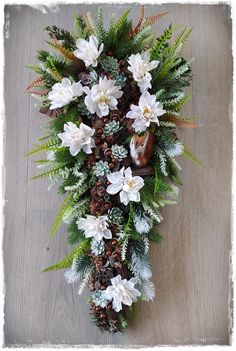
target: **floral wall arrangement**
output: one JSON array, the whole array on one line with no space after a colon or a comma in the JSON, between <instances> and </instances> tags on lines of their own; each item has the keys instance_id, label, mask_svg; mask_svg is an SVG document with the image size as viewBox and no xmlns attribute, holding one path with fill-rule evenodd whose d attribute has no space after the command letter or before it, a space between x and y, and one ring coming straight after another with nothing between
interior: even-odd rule
<instances>
[{"instance_id":1,"label":"floral wall arrangement","mask_svg":"<svg viewBox=\"0 0 236 351\"><path fill-rule=\"evenodd\" d=\"M150 242L159 243L162 239L157 226L162 220L161 209L166 205L175 204L178 200L179 186L183 184L180 174L181 167L176 158L181 155L198 162L197 158L177 136L177 127L193 128L197 126L194 118L183 116L180 111L190 97L184 90L192 82L191 67L192 59L188 60L182 57L181 50L189 38L192 29L175 27L171 24L159 38L151 30L152 24L162 18L166 13L145 17L143 5L141 6L139 22L135 24L128 18L130 10L125 11L118 20L112 14L109 26L105 29L102 8L98 9L97 18L93 19L89 13L74 16L76 30L70 32L53 25L47 27L49 50L37 50L38 65L29 65L39 76L25 89L39 100L39 112L48 116L47 132L28 154L32 155L46 152L46 157L36 161L44 171L33 179L49 178L50 186L57 184L59 193L65 196L52 227L51 237L55 235L61 224L66 222L68 243L73 247L68 255L44 271L66 269L65 278L68 284L77 284L80 295L87 285L91 291L88 301L94 322L102 331L123 332L127 327L130 313L139 299L147 301L155 299L155 289L152 279L152 272L148 254Z\"/></svg>"}]
</instances>

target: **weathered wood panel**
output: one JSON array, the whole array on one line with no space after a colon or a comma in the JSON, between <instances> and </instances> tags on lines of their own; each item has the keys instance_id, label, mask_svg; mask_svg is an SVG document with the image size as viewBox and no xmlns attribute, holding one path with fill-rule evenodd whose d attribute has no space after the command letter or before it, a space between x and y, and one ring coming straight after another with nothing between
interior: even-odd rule
<instances>
[{"instance_id":1,"label":"weathered wood panel","mask_svg":"<svg viewBox=\"0 0 236 351\"><path fill-rule=\"evenodd\" d=\"M230 10L228 5L173 5L146 6L147 15L168 10L170 14L153 27L159 34L170 22L195 27L192 36L185 49L186 57L196 57L193 67L194 80L191 89L194 98L185 107L185 115L197 115L202 126L198 130L180 131L184 139L204 163L202 168L182 159L184 184L179 205L164 209L164 221L160 229L165 238L160 246L150 248L154 274L153 279L157 286L157 297L153 303L138 303L136 318L125 335L102 335L90 325L89 308L85 302L85 296L77 296L77 287L66 286L62 272L42 274L41 269L58 260L67 252L67 248L64 227L50 243L47 237L56 211L61 199L54 188L48 192L46 181L33 182L29 179L37 172L35 164L24 156L41 133L40 127L45 119L34 107L35 101L24 93L24 88L34 75L24 66L28 63L33 63L36 49L45 47L43 27L54 23L66 28L72 28L72 10L96 12L98 6L60 6L58 13L48 10L47 14L26 6L6 6L5 71L5 102L6 106L5 129L5 198L7 202L5 209L4 254L6 291L5 304L5 341L7 345L60 344L78 345L84 344L137 345L182 344L229 344L228 324L229 266L231 224L231 175L232 141L231 101L232 85L231 29ZM115 5L105 5L106 21L113 12L119 15L125 7ZM138 6L133 4L132 17L137 19L139 12Z\"/></svg>"}]
</instances>

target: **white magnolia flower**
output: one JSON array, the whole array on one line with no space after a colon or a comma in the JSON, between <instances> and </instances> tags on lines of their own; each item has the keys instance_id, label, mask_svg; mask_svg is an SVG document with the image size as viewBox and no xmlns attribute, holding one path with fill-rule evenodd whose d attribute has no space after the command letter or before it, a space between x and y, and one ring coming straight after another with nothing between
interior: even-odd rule
<instances>
[{"instance_id":1,"label":"white magnolia flower","mask_svg":"<svg viewBox=\"0 0 236 351\"><path fill-rule=\"evenodd\" d=\"M139 105L135 105L131 104L131 111L128 112L126 116L127 118L134 119L134 121L133 125L132 125L136 132L141 132L145 131L147 127L149 127L151 123L155 123L159 125L158 115L159 116L163 115L166 111L163 108L163 106L161 102L156 101L156 99L155 95L151 95L147 92L144 92L141 96L139 100Z\"/></svg>"},{"instance_id":2,"label":"white magnolia flower","mask_svg":"<svg viewBox=\"0 0 236 351\"><path fill-rule=\"evenodd\" d=\"M74 51L74 55L78 58L84 61L84 62L86 66L87 67L91 65L94 67L98 66L97 65L97 58L99 57L103 50L104 44L101 44L99 49L99 42L97 38L93 35L89 37L89 41L87 41L83 39L78 39L76 42L77 49Z\"/></svg>"},{"instance_id":3,"label":"white magnolia flower","mask_svg":"<svg viewBox=\"0 0 236 351\"><path fill-rule=\"evenodd\" d=\"M112 285L107 287L105 291L103 293L104 297L109 300L113 300L112 303L113 309L117 312L118 312L123 309L122 308L122 303L125 305L131 306L133 302L136 302L138 298L141 294L138 289L135 288L135 284L137 284L138 280L136 277L129 280L121 278L121 275L117 275L117 276L111 279L111 281Z\"/></svg>"},{"instance_id":4,"label":"white magnolia flower","mask_svg":"<svg viewBox=\"0 0 236 351\"><path fill-rule=\"evenodd\" d=\"M107 77L101 78L100 76L99 84L94 85L91 90L87 87L83 87L84 92L88 95L85 98L85 103L90 113L94 114L95 113L100 117L107 116L109 113L109 109L113 110L117 108L118 103L117 99L121 97L123 93L120 89L120 86L115 86L116 80L108 80Z\"/></svg>"},{"instance_id":5,"label":"white magnolia flower","mask_svg":"<svg viewBox=\"0 0 236 351\"><path fill-rule=\"evenodd\" d=\"M66 123L68 124L64 124L64 132L58 134L58 136L62 141L61 147L62 146L66 146L70 148L70 152L72 156L76 156L80 151L81 149L87 154L88 154L92 153L92 149L90 149L95 147L95 143L92 137L95 131L94 129L82 123L77 128L76 124L75 124L71 122Z\"/></svg>"},{"instance_id":6,"label":"white magnolia flower","mask_svg":"<svg viewBox=\"0 0 236 351\"><path fill-rule=\"evenodd\" d=\"M81 96L83 93L82 86L80 82L74 83L72 84L70 80L67 78L63 78L60 83L57 83L52 86L52 91L49 92L48 97L51 102L50 110L51 110L62 107L68 104L77 97Z\"/></svg>"},{"instance_id":7,"label":"white magnolia flower","mask_svg":"<svg viewBox=\"0 0 236 351\"><path fill-rule=\"evenodd\" d=\"M135 80L140 88L141 94L149 88L151 88L151 83L150 83L152 78L151 74L148 72L150 71L157 67L159 63L159 61L151 61L150 63L150 54L147 50L143 55L139 54L133 54L129 57L128 62L131 65L127 67L129 71L132 72L134 80Z\"/></svg>"},{"instance_id":8,"label":"white magnolia flower","mask_svg":"<svg viewBox=\"0 0 236 351\"><path fill-rule=\"evenodd\" d=\"M120 201L125 205L126 205L131 201L139 202L140 201L140 197L139 190L144 186L144 182L142 178L139 176L134 176L133 178L132 173L130 167L126 169L123 167L120 171L114 172L106 176L108 180L111 184L107 187L107 192L110 194L117 194L119 191Z\"/></svg>"},{"instance_id":9,"label":"white magnolia flower","mask_svg":"<svg viewBox=\"0 0 236 351\"><path fill-rule=\"evenodd\" d=\"M107 216L102 216L96 217L91 215L87 215L86 218L80 218L77 222L78 228L83 230L86 238L90 238L91 237L95 239L97 241L101 240L103 238L110 239L112 238L112 234L110 229L108 229L109 223L108 225L108 220Z\"/></svg>"}]
</instances>

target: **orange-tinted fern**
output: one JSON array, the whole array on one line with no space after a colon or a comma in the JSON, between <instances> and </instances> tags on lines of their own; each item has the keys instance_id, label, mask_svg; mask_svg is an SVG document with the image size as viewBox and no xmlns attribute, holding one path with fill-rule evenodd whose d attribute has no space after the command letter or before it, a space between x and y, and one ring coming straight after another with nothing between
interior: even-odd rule
<instances>
[{"instance_id":1,"label":"orange-tinted fern","mask_svg":"<svg viewBox=\"0 0 236 351\"><path fill-rule=\"evenodd\" d=\"M165 12L155 15L147 17L146 20L149 25L152 25L153 24L164 16L168 14L170 12Z\"/></svg>"},{"instance_id":2,"label":"orange-tinted fern","mask_svg":"<svg viewBox=\"0 0 236 351\"><path fill-rule=\"evenodd\" d=\"M56 47L65 58L78 64L79 64L83 63L78 58L74 56L73 52L63 47L60 43L56 38L55 35L52 35L54 42L54 43Z\"/></svg>"},{"instance_id":3,"label":"orange-tinted fern","mask_svg":"<svg viewBox=\"0 0 236 351\"><path fill-rule=\"evenodd\" d=\"M130 30L129 36L132 36L137 33L137 32L143 21L144 17L144 5L141 5L140 8L140 18L135 28Z\"/></svg>"},{"instance_id":4,"label":"orange-tinted fern","mask_svg":"<svg viewBox=\"0 0 236 351\"><path fill-rule=\"evenodd\" d=\"M194 128L198 127L198 124L190 120L182 118L181 120L173 115L165 115L162 120L175 123L178 127L190 128Z\"/></svg>"},{"instance_id":5,"label":"orange-tinted fern","mask_svg":"<svg viewBox=\"0 0 236 351\"><path fill-rule=\"evenodd\" d=\"M39 77L33 80L30 84L30 85L25 88L25 91L27 91L31 88L33 87L42 85L43 81L44 81L43 77L39 76Z\"/></svg>"}]
</instances>

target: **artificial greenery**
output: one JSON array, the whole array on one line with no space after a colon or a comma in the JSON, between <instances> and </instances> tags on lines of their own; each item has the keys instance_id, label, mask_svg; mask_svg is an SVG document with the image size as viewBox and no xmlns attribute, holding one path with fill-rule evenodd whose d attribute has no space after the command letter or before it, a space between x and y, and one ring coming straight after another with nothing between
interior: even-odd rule
<instances>
[{"instance_id":1,"label":"artificial greenery","mask_svg":"<svg viewBox=\"0 0 236 351\"><path fill-rule=\"evenodd\" d=\"M181 110L191 97L184 89L190 85L192 78L191 65L193 60L182 57L182 48L190 38L191 30L170 24L159 37L152 30L152 25L168 13L155 14L145 18L144 6L140 6L140 19L135 25L129 17L130 9L125 10L119 18L112 14L108 27L105 26L103 9L99 8L95 19L90 13L74 14L75 30L69 31L54 25L48 25L45 29L49 36L47 42L49 49L38 50L36 56L39 64L27 65L38 75L25 90L38 98L39 111L48 117L45 133L32 148L28 156L41 155L36 162L41 170L33 179L49 178L50 186L57 184L59 193L65 197L57 213L51 229L50 237L54 236L63 223L67 225L67 241L72 248L67 256L43 271L66 269L65 277L68 283L80 284L77 292L81 293L87 285L93 291L88 299L94 324L102 331L124 332L128 325L129 313L135 310L135 303L138 298L148 301L155 297L155 288L152 280L151 265L148 254L150 242L159 243L162 239L158 226L163 219L161 211L164 206L178 202L178 186L183 184L180 173L181 167L176 158L181 155L195 162L200 163L197 157L178 137L178 128L196 128L197 124L194 117L182 115ZM108 297L114 282L120 276L123 281L130 280L129 285L134 288L127 294L132 297L132 304L129 308L123 299L121 305L115 303L122 296ZM141 114L145 128L140 130L136 123L142 107L140 100L153 96L160 110L156 120L150 119L148 102ZM129 196L129 190L137 183L141 186L135 194ZM109 86L109 92L104 88L111 80L114 87ZM120 95L106 96L118 89ZM92 134L88 137L82 128L86 128ZM99 92L99 96L91 103L93 96ZM135 108L136 116L128 117ZM148 54L147 63L143 63L146 54ZM132 176L124 175L130 169ZM119 185L112 184L122 178ZM105 86L99 91L101 82ZM147 135L150 139L145 145ZM94 230L93 221L97 224ZM123 197L128 196L127 202Z\"/></svg>"}]
</instances>

